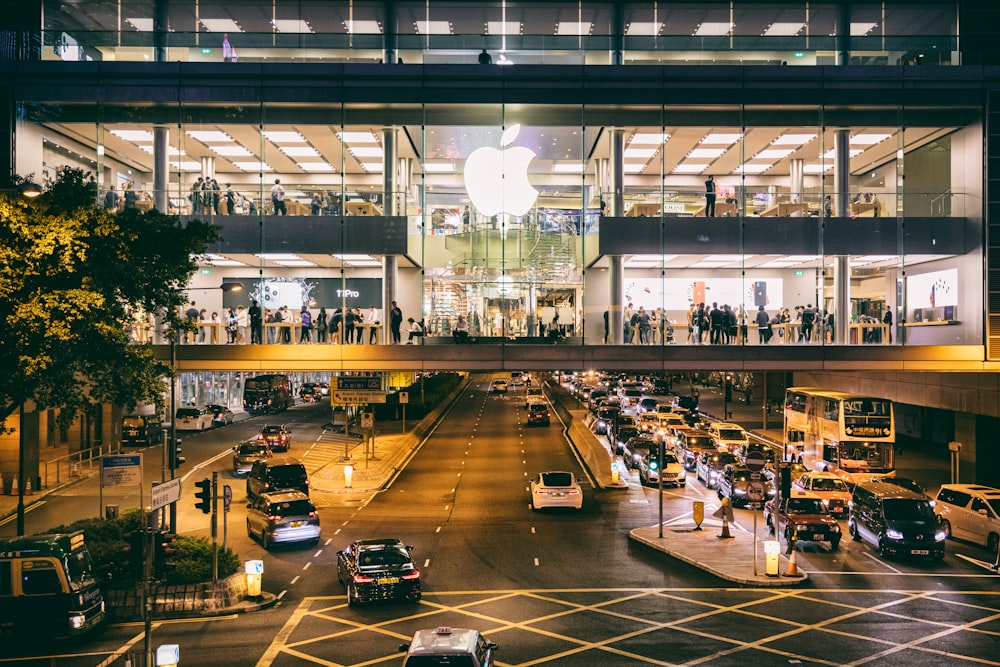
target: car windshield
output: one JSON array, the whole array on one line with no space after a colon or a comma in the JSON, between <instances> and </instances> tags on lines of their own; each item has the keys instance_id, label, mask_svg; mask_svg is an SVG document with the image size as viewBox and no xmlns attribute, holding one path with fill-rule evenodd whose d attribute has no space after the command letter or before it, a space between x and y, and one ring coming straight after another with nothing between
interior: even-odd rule
<instances>
[{"instance_id":1,"label":"car windshield","mask_svg":"<svg viewBox=\"0 0 1000 667\"><path fill-rule=\"evenodd\" d=\"M177 418L188 418L193 417L197 418L201 413L200 409L192 408L182 408L177 410Z\"/></svg>"},{"instance_id":2,"label":"car windshield","mask_svg":"<svg viewBox=\"0 0 1000 667\"><path fill-rule=\"evenodd\" d=\"M306 476L302 466L298 465L291 465L289 466L279 466L271 468L271 478L276 488L280 489L294 488L305 482Z\"/></svg>"},{"instance_id":3,"label":"car windshield","mask_svg":"<svg viewBox=\"0 0 1000 667\"><path fill-rule=\"evenodd\" d=\"M619 429L618 440L626 442L631 439L636 437L638 435L638 431L633 427L624 427Z\"/></svg>"},{"instance_id":4,"label":"car windshield","mask_svg":"<svg viewBox=\"0 0 1000 667\"><path fill-rule=\"evenodd\" d=\"M884 502L884 513L887 520L918 521L934 519L935 515L933 509L929 501L902 499L886 499Z\"/></svg>"},{"instance_id":5,"label":"car windshield","mask_svg":"<svg viewBox=\"0 0 1000 667\"><path fill-rule=\"evenodd\" d=\"M282 430L280 426L274 426L268 425L270 426L265 426L262 430L263 433L268 434L280 434L281 430Z\"/></svg>"},{"instance_id":6,"label":"car windshield","mask_svg":"<svg viewBox=\"0 0 1000 667\"><path fill-rule=\"evenodd\" d=\"M408 553L399 549L365 549L360 552L359 557L359 564L364 567L387 566L393 566L404 565L410 563L411 559Z\"/></svg>"},{"instance_id":7,"label":"car windshield","mask_svg":"<svg viewBox=\"0 0 1000 667\"><path fill-rule=\"evenodd\" d=\"M738 429L721 429L719 432L719 438L723 440L745 440L746 438L744 432Z\"/></svg>"},{"instance_id":8,"label":"car windshield","mask_svg":"<svg viewBox=\"0 0 1000 667\"><path fill-rule=\"evenodd\" d=\"M693 436L687 438L687 447L692 449L697 448L714 448L715 446L713 441L710 437L704 436Z\"/></svg>"},{"instance_id":9,"label":"car windshield","mask_svg":"<svg viewBox=\"0 0 1000 667\"><path fill-rule=\"evenodd\" d=\"M571 473L565 472L551 472L549 473L543 473L541 476L543 485L550 487L562 487L571 486L573 481L573 477Z\"/></svg>"},{"instance_id":10,"label":"car windshield","mask_svg":"<svg viewBox=\"0 0 1000 667\"><path fill-rule=\"evenodd\" d=\"M816 491L833 491L848 492L848 488L845 482L838 478L819 478L813 480L812 489Z\"/></svg>"},{"instance_id":11,"label":"car windshield","mask_svg":"<svg viewBox=\"0 0 1000 667\"><path fill-rule=\"evenodd\" d=\"M727 464L735 462L735 456L724 453L719 453L709 457L709 465L716 467L721 467Z\"/></svg>"},{"instance_id":12,"label":"car windshield","mask_svg":"<svg viewBox=\"0 0 1000 667\"><path fill-rule=\"evenodd\" d=\"M793 498L788 500L787 509L788 514L816 514L825 512L824 506L821 500L817 498Z\"/></svg>"},{"instance_id":13,"label":"car windshield","mask_svg":"<svg viewBox=\"0 0 1000 667\"><path fill-rule=\"evenodd\" d=\"M282 517L307 515L315 511L315 507L311 501L304 499L298 500L270 503L269 514L272 516L280 516Z\"/></svg>"},{"instance_id":14,"label":"car windshield","mask_svg":"<svg viewBox=\"0 0 1000 667\"><path fill-rule=\"evenodd\" d=\"M678 461L674 454L666 453L663 458L664 465L678 464Z\"/></svg>"}]
</instances>

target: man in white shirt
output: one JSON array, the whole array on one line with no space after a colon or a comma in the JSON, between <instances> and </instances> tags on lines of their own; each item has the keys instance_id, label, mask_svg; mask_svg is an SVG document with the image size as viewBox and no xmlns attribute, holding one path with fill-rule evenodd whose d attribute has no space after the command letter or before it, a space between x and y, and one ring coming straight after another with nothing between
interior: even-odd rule
<instances>
[{"instance_id":1,"label":"man in white shirt","mask_svg":"<svg viewBox=\"0 0 1000 667\"><path fill-rule=\"evenodd\" d=\"M287 215L287 210L284 201L284 189L280 183L280 179L275 179L274 185L271 190L271 196L273 207L273 211L275 215Z\"/></svg>"},{"instance_id":2,"label":"man in white shirt","mask_svg":"<svg viewBox=\"0 0 1000 667\"><path fill-rule=\"evenodd\" d=\"M246 335L249 318L248 312L242 305L238 305L236 310L237 328L238 333L236 343L241 344L245 344L247 341Z\"/></svg>"},{"instance_id":3,"label":"man in white shirt","mask_svg":"<svg viewBox=\"0 0 1000 667\"><path fill-rule=\"evenodd\" d=\"M371 305L364 315L364 322L369 325L369 344L373 344L377 343L378 337L378 325L380 325L381 319L380 310Z\"/></svg>"}]
</instances>

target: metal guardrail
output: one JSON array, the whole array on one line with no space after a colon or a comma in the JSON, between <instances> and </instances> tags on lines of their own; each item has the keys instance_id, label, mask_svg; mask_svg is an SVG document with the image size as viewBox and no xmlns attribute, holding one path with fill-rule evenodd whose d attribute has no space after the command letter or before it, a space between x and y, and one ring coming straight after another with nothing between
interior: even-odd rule
<instances>
[{"instance_id":1,"label":"metal guardrail","mask_svg":"<svg viewBox=\"0 0 1000 667\"><path fill-rule=\"evenodd\" d=\"M100 444L90 448L51 459L40 461L42 468L42 488L49 488L60 485L64 482L91 472L103 456L120 452L121 448L120 444Z\"/></svg>"}]
</instances>

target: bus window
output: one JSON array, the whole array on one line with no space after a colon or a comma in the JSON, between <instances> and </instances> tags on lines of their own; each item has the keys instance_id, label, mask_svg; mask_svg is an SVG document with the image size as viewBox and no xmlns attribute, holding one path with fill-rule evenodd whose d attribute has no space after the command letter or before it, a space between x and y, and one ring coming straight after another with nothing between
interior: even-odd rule
<instances>
[{"instance_id":1,"label":"bus window","mask_svg":"<svg viewBox=\"0 0 1000 667\"><path fill-rule=\"evenodd\" d=\"M0 597L6 596L10 596L13 594L12 583L12 565L10 560L0 560Z\"/></svg>"},{"instance_id":2,"label":"bus window","mask_svg":"<svg viewBox=\"0 0 1000 667\"><path fill-rule=\"evenodd\" d=\"M85 585L91 583L93 579L92 564L89 552L85 550L80 550L71 553L65 557L65 566L71 588L76 591L81 585Z\"/></svg>"},{"instance_id":3,"label":"bus window","mask_svg":"<svg viewBox=\"0 0 1000 667\"><path fill-rule=\"evenodd\" d=\"M27 561L22 564L22 590L25 595L50 595L62 592L62 587L57 572L49 561Z\"/></svg>"}]
</instances>

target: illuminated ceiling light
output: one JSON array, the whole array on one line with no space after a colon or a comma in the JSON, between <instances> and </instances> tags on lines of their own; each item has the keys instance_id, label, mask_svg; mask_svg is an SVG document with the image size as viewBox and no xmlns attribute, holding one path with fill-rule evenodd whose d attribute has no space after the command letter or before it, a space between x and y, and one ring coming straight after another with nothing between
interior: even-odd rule
<instances>
[{"instance_id":1,"label":"illuminated ceiling light","mask_svg":"<svg viewBox=\"0 0 1000 667\"><path fill-rule=\"evenodd\" d=\"M774 164L744 164L735 169L730 173L737 174L759 174L771 168Z\"/></svg>"},{"instance_id":2,"label":"illuminated ceiling light","mask_svg":"<svg viewBox=\"0 0 1000 667\"><path fill-rule=\"evenodd\" d=\"M380 173L383 171L383 167L382 163L361 163L361 167L367 171L375 173Z\"/></svg>"},{"instance_id":3,"label":"illuminated ceiling light","mask_svg":"<svg viewBox=\"0 0 1000 667\"><path fill-rule=\"evenodd\" d=\"M750 159L758 159L779 160L784 158L793 153L795 149L768 149L760 151Z\"/></svg>"},{"instance_id":4,"label":"illuminated ceiling light","mask_svg":"<svg viewBox=\"0 0 1000 667\"><path fill-rule=\"evenodd\" d=\"M273 261L287 261L302 260L299 255L291 253L256 253L255 256L261 259Z\"/></svg>"},{"instance_id":5,"label":"illuminated ceiling light","mask_svg":"<svg viewBox=\"0 0 1000 667\"><path fill-rule=\"evenodd\" d=\"M222 267L228 266L232 267L241 266L247 266L247 264L226 257L222 255L213 254L209 253L202 256L202 260L215 266Z\"/></svg>"},{"instance_id":6,"label":"illuminated ceiling light","mask_svg":"<svg viewBox=\"0 0 1000 667\"><path fill-rule=\"evenodd\" d=\"M296 131L286 131L266 130L261 132L265 138L274 143L305 143L306 141L305 137Z\"/></svg>"},{"instance_id":7,"label":"illuminated ceiling light","mask_svg":"<svg viewBox=\"0 0 1000 667\"><path fill-rule=\"evenodd\" d=\"M661 22L631 22L626 28L626 36L658 36L664 24Z\"/></svg>"},{"instance_id":8,"label":"illuminated ceiling light","mask_svg":"<svg viewBox=\"0 0 1000 667\"><path fill-rule=\"evenodd\" d=\"M629 145L651 145L658 146L665 142L669 139L670 135L666 133L640 133L636 132L630 139Z\"/></svg>"},{"instance_id":9,"label":"illuminated ceiling light","mask_svg":"<svg viewBox=\"0 0 1000 667\"><path fill-rule=\"evenodd\" d=\"M298 167L307 172L330 172L335 171L334 167L328 163L324 162L317 162L315 163L296 163Z\"/></svg>"},{"instance_id":10,"label":"illuminated ceiling light","mask_svg":"<svg viewBox=\"0 0 1000 667\"><path fill-rule=\"evenodd\" d=\"M645 170L647 165L644 163L626 163L623 167L624 173L632 174L636 174L641 173Z\"/></svg>"},{"instance_id":11,"label":"illuminated ceiling light","mask_svg":"<svg viewBox=\"0 0 1000 667\"><path fill-rule=\"evenodd\" d=\"M283 33L292 33L307 34L314 32L307 21L299 19L275 19L271 22L276 31Z\"/></svg>"},{"instance_id":12,"label":"illuminated ceiling light","mask_svg":"<svg viewBox=\"0 0 1000 667\"><path fill-rule=\"evenodd\" d=\"M233 20L228 18L220 18L216 19L204 18L199 18L200 22L208 32L225 33L242 33L243 31L239 24Z\"/></svg>"},{"instance_id":13,"label":"illuminated ceiling light","mask_svg":"<svg viewBox=\"0 0 1000 667\"><path fill-rule=\"evenodd\" d=\"M777 22L770 25L762 34L763 36L774 37L783 37L796 36L803 27L805 23L783 22Z\"/></svg>"},{"instance_id":14,"label":"illuminated ceiling light","mask_svg":"<svg viewBox=\"0 0 1000 667\"><path fill-rule=\"evenodd\" d=\"M314 148L310 146L279 146L279 150L287 156L292 157L320 157L320 153Z\"/></svg>"},{"instance_id":15,"label":"illuminated ceiling light","mask_svg":"<svg viewBox=\"0 0 1000 667\"><path fill-rule=\"evenodd\" d=\"M555 34L558 36L586 36L590 34L592 29L592 22L572 22L564 21L558 23Z\"/></svg>"},{"instance_id":16,"label":"illuminated ceiling light","mask_svg":"<svg viewBox=\"0 0 1000 667\"><path fill-rule=\"evenodd\" d=\"M201 163L198 161L193 161L189 160L187 161L176 161L171 163L171 168L178 171L189 172L201 172Z\"/></svg>"},{"instance_id":17,"label":"illuminated ceiling light","mask_svg":"<svg viewBox=\"0 0 1000 667\"><path fill-rule=\"evenodd\" d=\"M585 171L585 165L578 162L571 162L567 163L557 163L553 165L553 173L573 173L580 174Z\"/></svg>"},{"instance_id":18,"label":"illuminated ceiling light","mask_svg":"<svg viewBox=\"0 0 1000 667\"><path fill-rule=\"evenodd\" d=\"M357 158L379 158L383 157L383 150L378 146L347 146L348 150Z\"/></svg>"},{"instance_id":19,"label":"illuminated ceiling light","mask_svg":"<svg viewBox=\"0 0 1000 667\"><path fill-rule=\"evenodd\" d=\"M111 134L123 140L133 142L153 142L153 134L146 130L111 130Z\"/></svg>"},{"instance_id":20,"label":"illuminated ceiling light","mask_svg":"<svg viewBox=\"0 0 1000 667\"><path fill-rule=\"evenodd\" d=\"M655 148L635 148L629 147L624 150L624 159L648 159L654 156L659 150Z\"/></svg>"},{"instance_id":21,"label":"illuminated ceiling light","mask_svg":"<svg viewBox=\"0 0 1000 667\"><path fill-rule=\"evenodd\" d=\"M852 22L850 25L850 36L865 36L872 30L877 27L878 23L868 22L857 22L859 23Z\"/></svg>"},{"instance_id":22,"label":"illuminated ceiling light","mask_svg":"<svg viewBox=\"0 0 1000 667\"><path fill-rule=\"evenodd\" d=\"M792 262L781 260L774 260L757 265L755 268L786 268L794 266L799 262Z\"/></svg>"},{"instance_id":23,"label":"illuminated ceiling light","mask_svg":"<svg viewBox=\"0 0 1000 667\"><path fill-rule=\"evenodd\" d=\"M522 31L521 23L517 21L488 21L486 24L487 34L492 35L520 35Z\"/></svg>"},{"instance_id":24,"label":"illuminated ceiling light","mask_svg":"<svg viewBox=\"0 0 1000 667\"><path fill-rule=\"evenodd\" d=\"M353 34L382 34L382 29L380 23L374 20L349 20L343 22L346 32Z\"/></svg>"},{"instance_id":25,"label":"illuminated ceiling light","mask_svg":"<svg viewBox=\"0 0 1000 667\"><path fill-rule=\"evenodd\" d=\"M806 164L803 168L804 173L811 174L815 174L824 173L833 169L835 165L832 163L818 163L814 164Z\"/></svg>"},{"instance_id":26,"label":"illuminated ceiling light","mask_svg":"<svg viewBox=\"0 0 1000 667\"><path fill-rule=\"evenodd\" d=\"M134 27L137 31L146 32L152 32L154 28L154 22L152 18L126 18L125 20Z\"/></svg>"},{"instance_id":27,"label":"illuminated ceiling light","mask_svg":"<svg viewBox=\"0 0 1000 667\"><path fill-rule=\"evenodd\" d=\"M274 171L271 167L265 163L258 161L237 161L232 164L241 170L249 172L268 171Z\"/></svg>"},{"instance_id":28,"label":"illuminated ceiling light","mask_svg":"<svg viewBox=\"0 0 1000 667\"><path fill-rule=\"evenodd\" d=\"M421 20L413 23L416 34L431 35L449 35L453 33L451 21L441 21Z\"/></svg>"},{"instance_id":29,"label":"illuminated ceiling light","mask_svg":"<svg viewBox=\"0 0 1000 667\"><path fill-rule=\"evenodd\" d=\"M298 260L277 260L273 262L278 265L289 268L302 267L313 267L317 266L315 263L307 260L300 259Z\"/></svg>"},{"instance_id":30,"label":"illuminated ceiling light","mask_svg":"<svg viewBox=\"0 0 1000 667\"><path fill-rule=\"evenodd\" d=\"M743 260L749 260L756 255L750 254L744 255L728 254L719 254L715 255L709 255L703 258L704 261L733 262L737 262Z\"/></svg>"},{"instance_id":31,"label":"illuminated ceiling light","mask_svg":"<svg viewBox=\"0 0 1000 667\"><path fill-rule=\"evenodd\" d=\"M709 166L707 163L703 164L681 163L672 168L672 173L683 173L698 174L704 172Z\"/></svg>"},{"instance_id":32,"label":"illuminated ceiling light","mask_svg":"<svg viewBox=\"0 0 1000 667\"><path fill-rule=\"evenodd\" d=\"M873 145L889 139L892 135L891 134L871 133L860 133L850 137L850 144L861 145Z\"/></svg>"},{"instance_id":33,"label":"illuminated ceiling light","mask_svg":"<svg viewBox=\"0 0 1000 667\"><path fill-rule=\"evenodd\" d=\"M730 22L705 22L700 24L694 33L695 36L723 36L728 35L735 25Z\"/></svg>"},{"instance_id":34,"label":"illuminated ceiling light","mask_svg":"<svg viewBox=\"0 0 1000 667\"><path fill-rule=\"evenodd\" d=\"M209 146L210 150L221 156L228 156L226 157L239 156L248 157L253 156L253 153L243 146L237 145L230 145L226 146Z\"/></svg>"},{"instance_id":35,"label":"illuminated ceiling light","mask_svg":"<svg viewBox=\"0 0 1000 667\"><path fill-rule=\"evenodd\" d=\"M358 143L362 144L371 143L378 143L377 139L373 133L369 131L346 131L342 132L338 132L338 136L343 143Z\"/></svg>"},{"instance_id":36,"label":"illuminated ceiling light","mask_svg":"<svg viewBox=\"0 0 1000 667\"><path fill-rule=\"evenodd\" d=\"M455 165L451 162L424 162L423 167L424 171L428 173L455 173Z\"/></svg>"},{"instance_id":37,"label":"illuminated ceiling light","mask_svg":"<svg viewBox=\"0 0 1000 667\"><path fill-rule=\"evenodd\" d=\"M173 156L184 155L186 152L180 150L173 146L169 145L167 147L167 152L168 156ZM139 145L138 148L151 155L154 153L154 147L151 145Z\"/></svg>"},{"instance_id":38,"label":"illuminated ceiling light","mask_svg":"<svg viewBox=\"0 0 1000 667\"><path fill-rule=\"evenodd\" d=\"M714 262L703 261L699 262L696 262L690 265L690 268L721 268L730 263L731 262Z\"/></svg>"},{"instance_id":39,"label":"illuminated ceiling light","mask_svg":"<svg viewBox=\"0 0 1000 667\"><path fill-rule=\"evenodd\" d=\"M216 142L234 143L234 139L225 132L212 130L189 130L185 133L192 138L203 143Z\"/></svg>"},{"instance_id":40,"label":"illuminated ceiling light","mask_svg":"<svg viewBox=\"0 0 1000 667\"><path fill-rule=\"evenodd\" d=\"M741 134L737 133L710 133L698 143L705 145L716 145L729 146L735 143L741 139Z\"/></svg>"},{"instance_id":41,"label":"illuminated ceiling light","mask_svg":"<svg viewBox=\"0 0 1000 667\"><path fill-rule=\"evenodd\" d=\"M771 143L775 146L782 145L793 145L800 146L813 140L818 135L814 134L786 134L780 136Z\"/></svg>"},{"instance_id":42,"label":"illuminated ceiling light","mask_svg":"<svg viewBox=\"0 0 1000 667\"><path fill-rule=\"evenodd\" d=\"M696 148L691 150L686 157L689 159L714 159L719 157L725 153L728 149L726 148Z\"/></svg>"}]
</instances>

